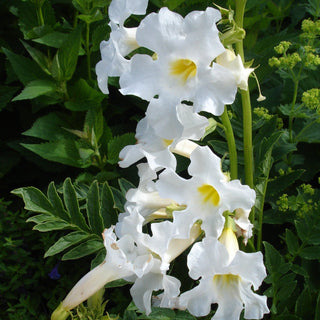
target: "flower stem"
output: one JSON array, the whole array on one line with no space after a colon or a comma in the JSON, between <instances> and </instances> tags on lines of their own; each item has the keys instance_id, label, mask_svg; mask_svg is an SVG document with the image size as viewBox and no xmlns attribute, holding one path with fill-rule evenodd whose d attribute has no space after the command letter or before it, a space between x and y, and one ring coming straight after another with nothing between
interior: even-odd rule
<instances>
[{"instance_id":1,"label":"flower stem","mask_svg":"<svg viewBox=\"0 0 320 320\"><path fill-rule=\"evenodd\" d=\"M246 184L253 188L253 158L252 135L252 114L249 87L248 90L241 90L241 95L243 111L243 131L244 151L245 173L245 180ZM236 0L235 3L236 4L235 8L236 10L235 21L238 27L243 28L243 24L246 0ZM236 44L236 48L237 52L241 57L244 63L244 56L243 41L241 40Z\"/></svg>"},{"instance_id":2,"label":"flower stem","mask_svg":"<svg viewBox=\"0 0 320 320\"><path fill-rule=\"evenodd\" d=\"M237 158L237 153L234 135L230 120L228 116L227 109L226 105L224 111L221 116L221 120L223 124L226 137L228 145L230 162L230 172L231 178L232 180L237 179L238 175Z\"/></svg>"}]
</instances>

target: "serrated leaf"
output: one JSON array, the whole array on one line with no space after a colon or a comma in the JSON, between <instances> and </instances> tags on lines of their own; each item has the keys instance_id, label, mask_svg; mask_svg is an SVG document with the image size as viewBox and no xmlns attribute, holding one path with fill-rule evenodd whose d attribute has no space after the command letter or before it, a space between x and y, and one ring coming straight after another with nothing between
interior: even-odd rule
<instances>
[{"instance_id":1,"label":"serrated leaf","mask_svg":"<svg viewBox=\"0 0 320 320\"><path fill-rule=\"evenodd\" d=\"M24 188L20 188L12 191L10 192L14 194L20 196L23 200L25 204L25 209L34 212L40 213L51 214L53 210L53 208L51 204L45 196L39 189L32 187L26 187Z\"/></svg>"},{"instance_id":2,"label":"serrated leaf","mask_svg":"<svg viewBox=\"0 0 320 320\"><path fill-rule=\"evenodd\" d=\"M299 247L299 242L298 238L291 230L287 229L286 230L286 241L288 248L288 250L291 255L295 255L298 250L300 246Z\"/></svg>"},{"instance_id":3,"label":"serrated leaf","mask_svg":"<svg viewBox=\"0 0 320 320\"><path fill-rule=\"evenodd\" d=\"M119 190L113 187L109 187L111 188L114 199L114 207L120 211L121 212L125 211L124 210L124 205L126 201L126 199L122 192Z\"/></svg>"},{"instance_id":4,"label":"serrated leaf","mask_svg":"<svg viewBox=\"0 0 320 320\"><path fill-rule=\"evenodd\" d=\"M66 128L69 126L67 122L63 120L55 113L50 113L39 118L33 123L32 127L23 133L23 135L39 138L44 140L53 141L64 139L73 138L74 135L63 128Z\"/></svg>"},{"instance_id":5,"label":"serrated leaf","mask_svg":"<svg viewBox=\"0 0 320 320\"><path fill-rule=\"evenodd\" d=\"M290 297L295 288L297 284L297 280L296 282L295 277L296 275L293 273L289 273L282 277L281 278L279 282L279 288L280 288L277 294L277 299L283 301L289 300L287 299L290 298Z\"/></svg>"},{"instance_id":6,"label":"serrated leaf","mask_svg":"<svg viewBox=\"0 0 320 320\"><path fill-rule=\"evenodd\" d=\"M54 221L48 221L38 224L33 227L34 230L37 230L41 232L46 232L56 230L61 230L70 227L69 223L65 222L61 220L58 220Z\"/></svg>"},{"instance_id":7,"label":"serrated leaf","mask_svg":"<svg viewBox=\"0 0 320 320\"><path fill-rule=\"evenodd\" d=\"M304 289L298 298L296 302L295 309L295 314L302 317L304 319L311 319L313 315L314 306L313 305L311 296L310 291L308 287L305 287Z\"/></svg>"},{"instance_id":8,"label":"serrated leaf","mask_svg":"<svg viewBox=\"0 0 320 320\"><path fill-rule=\"evenodd\" d=\"M89 237L91 236L81 231L76 231L68 234L62 237L53 245L47 250L44 256L45 257L47 257L55 255L65 250L70 247L79 243L79 242L83 241Z\"/></svg>"},{"instance_id":9,"label":"serrated leaf","mask_svg":"<svg viewBox=\"0 0 320 320\"><path fill-rule=\"evenodd\" d=\"M87 241L80 244L63 255L62 260L72 260L81 258L96 252L104 247L102 240L100 241L93 239L91 239Z\"/></svg>"},{"instance_id":10,"label":"serrated leaf","mask_svg":"<svg viewBox=\"0 0 320 320\"><path fill-rule=\"evenodd\" d=\"M35 153L46 160L58 162L63 164L68 165L75 167L84 168L89 167L92 163L83 160L80 156L79 151L79 145L76 140L66 139L62 139L57 141L49 142L38 144L26 144L22 143L21 145L31 151Z\"/></svg>"},{"instance_id":11,"label":"serrated leaf","mask_svg":"<svg viewBox=\"0 0 320 320\"><path fill-rule=\"evenodd\" d=\"M81 31L80 26L68 35L68 36L62 45L58 50L53 60L52 64L51 73L53 78L59 81L66 81L71 79L76 67L79 53L81 36Z\"/></svg>"},{"instance_id":12,"label":"serrated leaf","mask_svg":"<svg viewBox=\"0 0 320 320\"><path fill-rule=\"evenodd\" d=\"M55 83L51 81L47 80L36 80L29 82L19 95L15 97L12 101L24 100L38 98L36 97L50 93L55 92L57 88Z\"/></svg>"},{"instance_id":13,"label":"serrated leaf","mask_svg":"<svg viewBox=\"0 0 320 320\"><path fill-rule=\"evenodd\" d=\"M126 133L126 134L119 136L115 137L108 142L108 150L107 161L111 164L116 164L119 160L119 154L120 152L125 146L135 144L136 140L133 133Z\"/></svg>"},{"instance_id":14,"label":"serrated leaf","mask_svg":"<svg viewBox=\"0 0 320 320\"><path fill-rule=\"evenodd\" d=\"M66 221L70 221L70 216L63 206L63 203L56 190L55 186L53 182L51 182L48 187L47 194L48 198L52 205L54 209L55 214L61 218Z\"/></svg>"},{"instance_id":15,"label":"serrated leaf","mask_svg":"<svg viewBox=\"0 0 320 320\"><path fill-rule=\"evenodd\" d=\"M285 263L283 258L279 252L269 243L267 242L263 242L263 243L265 247L265 260L266 258L265 264L270 274L276 274L274 273L284 274L290 269L290 265L287 263Z\"/></svg>"},{"instance_id":16,"label":"serrated leaf","mask_svg":"<svg viewBox=\"0 0 320 320\"><path fill-rule=\"evenodd\" d=\"M99 141L103 133L104 121L103 112L102 114L102 110L99 106L99 108L91 108L86 114L85 122L84 127L84 132L86 132L91 141L92 146L93 145L98 145L98 141Z\"/></svg>"},{"instance_id":17,"label":"serrated leaf","mask_svg":"<svg viewBox=\"0 0 320 320\"><path fill-rule=\"evenodd\" d=\"M40 215L36 215L31 217L26 220L26 222L33 222L37 224L52 220L56 220L56 218L48 214L38 214Z\"/></svg>"},{"instance_id":18,"label":"serrated leaf","mask_svg":"<svg viewBox=\"0 0 320 320\"><path fill-rule=\"evenodd\" d=\"M44 45L55 48L60 48L62 45L66 40L68 36L68 34L60 32L55 31L46 34L41 37L32 40L35 42Z\"/></svg>"},{"instance_id":19,"label":"serrated leaf","mask_svg":"<svg viewBox=\"0 0 320 320\"><path fill-rule=\"evenodd\" d=\"M105 228L107 228L116 223L117 219L117 214L115 208L115 202L113 194L108 183L106 182L102 185L101 194L101 215L103 219L103 223Z\"/></svg>"},{"instance_id":20,"label":"serrated leaf","mask_svg":"<svg viewBox=\"0 0 320 320\"><path fill-rule=\"evenodd\" d=\"M101 234L104 228L103 227L103 221L101 215L100 209L99 190L98 182L94 181L91 185L87 196L87 214L90 227L92 231L98 235L102 235Z\"/></svg>"},{"instance_id":21,"label":"serrated leaf","mask_svg":"<svg viewBox=\"0 0 320 320\"><path fill-rule=\"evenodd\" d=\"M3 53L4 53L10 62L14 71L16 74L19 80L25 85L32 81L40 79L48 79L49 81L48 74L47 76L40 67L32 60L25 57L21 55L16 54L4 48L2 48Z\"/></svg>"},{"instance_id":22,"label":"serrated leaf","mask_svg":"<svg viewBox=\"0 0 320 320\"><path fill-rule=\"evenodd\" d=\"M32 58L39 66L45 73L50 74L49 68L49 64L50 64L49 60L42 52L35 48L34 48L27 43L23 41L22 42L22 43Z\"/></svg>"},{"instance_id":23,"label":"serrated leaf","mask_svg":"<svg viewBox=\"0 0 320 320\"><path fill-rule=\"evenodd\" d=\"M63 186L63 192L64 202L67 210L70 215L71 219L72 222L77 226L84 230L88 230L88 227L82 214L79 208L79 206L75 190L71 182L71 178L68 178L64 181Z\"/></svg>"},{"instance_id":24,"label":"serrated leaf","mask_svg":"<svg viewBox=\"0 0 320 320\"><path fill-rule=\"evenodd\" d=\"M303 258L309 260L320 260L320 247L318 246L310 246L302 249L299 255Z\"/></svg>"},{"instance_id":25,"label":"serrated leaf","mask_svg":"<svg viewBox=\"0 0 320 320\"><path fill-rule=\"evenodd\" d=\"M101 102L104 98L104 95L100 92L96 90L89 86L87 82L83 79L79 79L74 85L70 87L68 91L69 95L69 100L65 102L65 107L70 110L75 111L86 111L100 106Z\"/></svg>"}]
</instances>

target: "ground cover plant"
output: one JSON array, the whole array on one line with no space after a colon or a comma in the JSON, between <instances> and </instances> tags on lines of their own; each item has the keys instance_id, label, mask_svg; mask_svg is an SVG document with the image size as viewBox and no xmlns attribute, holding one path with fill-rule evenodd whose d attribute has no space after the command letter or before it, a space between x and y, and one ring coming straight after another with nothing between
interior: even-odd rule
<instances>
[{"instance_id":1,"label":"ground cover plant","mask_svg":"<svg viewBox=\"0 0 320 320\"><path fill-rule=\"evenodd\" d=\"M10 319L212 319L320 319L319 269L320 253L319 177L320 107L319 71L320 0L245 1L160 0L13 0L1 2L1 116L0 200L1 260L1 318Z\"/></svg>"}]
</instances>

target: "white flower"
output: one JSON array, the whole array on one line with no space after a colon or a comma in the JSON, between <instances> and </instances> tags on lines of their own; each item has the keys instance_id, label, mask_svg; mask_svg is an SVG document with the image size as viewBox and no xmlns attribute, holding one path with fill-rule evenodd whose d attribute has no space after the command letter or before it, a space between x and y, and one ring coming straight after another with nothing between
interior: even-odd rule
<instances>
[{"instance_id":1,"label":"white flower","mask_svg":"<svg viewBox=\"0 0 320 320\"><path fill-rule=\"evenodd\" d=\"M249 75L255 70L252 68L245 68L243 64L242 60L239 54L236 56L232 50L226 49L227 50L217 57L216 62L226 68L230 70L234 76L238 87L243 90L247 90L248 88L248 79Z\"/></svg>"},{"instance_id":2,"label":"white flower","mask_svg":"<svg viewBox=\"0 0 320 320\"><path fill-rule=\"evenodd\" d=\"M238 320L243 309L245 319L261 319L265 313L269 312L266 301L266 297L255 294L251 289L252 285L255 291L258 289L266 275L266 273L261 252L251 253L245 253L241 251L237 251L231 261L226 247L215 238L211 237L205 237L203 241L194 245L188 256L188 264L190 277L196 280L201 278L198 286L182 294L179 301L180 307L184 307L188 309L190 313L196 316L206 316L211 310L211 304L218 303L218 308L211 320Z\"/></svg>"},{"instance_id":3,"label":"white flower","mask_svg":"<svg viewBox=\"0 0 320 320\"><path fill-rule=\"evenodd\" d=\"M239 208L235 210L234 222L235 221L237 229L237 235L243 237L243 240L244 244L247 244L249 238L251 238L252 234L253 225L250 221L249 219L250 211L252 210L246 210Z\"/></svg>"},{"instance_id":4,"label":"white flower","mask_svg":"<svg viewBox=\"0 0 320 320\"><path fill-rule=\"evenodd\" d=\"M110 3L108 11L110 20L120 25L123 25L125 21L130 15L134 14L138 15L142 15L146 13L147 6L148 4L148 0L112 0L112 2Z\"/></svg>"},{"instance_id":5,"label":"white flower","mask_svg":"<svg viewBox=\"0 0 320 320\"><path fill-rule=\"evenodd\" d=\"M192 107L183 104L179 104L172 108L173 112L166 114L166 106L163 114L161 108L164 100L153 99L150 103L148 108L146 117L139 121L136 131L137 144L124 147L119 154L120 160L119 165L122 167L127 167L146 156L149 165L151 169L157 171L163 168L176 168L176 159L172 152L187 156L197 147L197 144L188 141L188 139L199 139L204 135L205 129L208 124L208 120L204 117L197 114L192 111ZM169 120L166 125L165 119ZM158 116L159 124L156 120Z\"/></svg>"},{"instance_id":6,"label":"white flower","mask_svg":"<svg viewBox=\"0 0 320 320\"><path fill-rule=\"evenodd\" d=\"M158 14L152 13L142 20L137 30L137 41L140 46L148 48L156 54L152 57L147 55L137 54L132 57L129 72L123 73L120 77L121 93L126 94L133 94L149 101L157 95L161 98L168 97L176 104L184 100L193 102L195 112L207 111L217 115L222 114L225 104L231 104L234 100L236 92L236 84L232 73L227 69L217 64L212 61L225 50L219 39L216 23L221 18L220 11L208 7L206 11L193 11L184 18L166 8L161 8Z\"/></svg>"},{"instance_id":7,"label":"white flower","mask_svg":"<svg viewBox=\"0 0 320 320\"><path fill-rule=\"evenodd\" d=\"M105 230L103 234L105 248L106 246L107 254L105 260L79 280L66 297L62 303L64 309L71 310L103 287L107 283L119 279L128 277L134 275L140 275L149 271L153 263L152 255L146 251L144 254L139 255L138 251L133 239L130 235L126 235L117 241L114 231L114 227L110 228Z\"/></svg>"},{"instance_id":8,"label":"white flower","mask_svg":"<svg viewBox=\"0 0 320 320\"><path fill-rule=\"evenodd\" d=\"M136 209L143 217L147 217L154 212L165 208L170 205L174 203L174 201L170 199L165 198L161 198L156 188L154 180L157 178L157 174L152 170L147 163L141 163L137 165L138 169L138 174L140 178L138 188L130 189L127 191L126 196L127 202L125 203L125 207L126 211L130 211ZM130 213L126 213L127 215Z\"/></svg>"},{"instance_id":9,"label":"white flower","mask_svg":"<svg viewBox=\"0 0 320 320\"><path fill-rule=\"evenodd\" d=\"M108 77L118 77L123 73L128 71L130 61L125 58L128 54L139 47L139 46L136 40L136 28L127 28L123 25L126 19L132 14L145 14L148 3L148 0L113 0L109 7L109 14L111 31L109 40L100 42L101 59L96 66L98 85L101 91L106 94L109 94L108 85Z\"/></svg>"},{"instance_id":10,"label":"white flower","mask_svg":"<svg viewBox=\"0 0 320 320\"><path fill-rule=\"evenodd\" d=\"M225 219L222 215L224 211L233 211L238 208L249 209L254 205L255 199L255 191L245 185L242 185L239 180L227 181L226 177L221 170L220 158L215 155L208 147L197 147L191 154L190 158L191 162L188 169L191 179L184 179L180 177L171 169L167 169L159 175L159 179L156 183L157 188L161 197L170 197L180 205L186 205L186 209L181 211L175 211L173 215L179 229L180 235L183 239L189 237L189 231L191 227L199 218L202 222L201 228L205 231L207 236L219 237L223 228Z\"/></svg>"}]
</instances>

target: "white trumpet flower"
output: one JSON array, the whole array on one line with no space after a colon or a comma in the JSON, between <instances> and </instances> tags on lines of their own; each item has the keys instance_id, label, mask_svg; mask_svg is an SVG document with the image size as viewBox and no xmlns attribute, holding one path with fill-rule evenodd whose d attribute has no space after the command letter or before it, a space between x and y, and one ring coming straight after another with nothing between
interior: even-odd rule
<instances>
[{"instance_id":1,"label":"white trumpet flower","mask_svg":"<svg viewBox=\"0 0 320 320\"><path fill-rule=\"evenodd\" d=\"M231 212L238 208L249 209L254 205L255 199L255 191L245 185L242 185L239 180L228 181L221 169L220 158L213 153L209 147L202 147L198 146L191 154L190 158L191 162L188 169L189 174L193 177L189 179L184 179L179 176L171 169L167 169L159 175L159 180L155 183L161 197L170 197L180 205L186 205L186 209L181 211L175 211L173 215L182 238L188 237L191 226L198 220L202 221L201 227L205 232L207 236L219 237L222 231L225 220L223 216L223 212L227 211Z\"/></svg>"},{"instance_id":2,"label":"white trumpet flower","mask_svg":"<svg viewBox=\"0 0 320 320\"><path fill-rule=\"evenodd\" d=\"M245 253L241 251L232 252L233 257L229 255L227 248L215 238L211 237L206 237L200 243L196 243L192 248L188 256L188 263L190 277L196 280L200 278L199 285L181 295L179 301L180 308L187 308L192 315L199 316L206 316L211 310L211 304L218 303L218 308L211 320L238 320L243 309L244 309L244 319L261 319L265 313L269 312L267 305L267 298L254 293L251 288L253 286L254 290L257 290L266 276L266 273L261 252L251 253ZM233 236L229 233L228 237Z\"/></svg>"},{"instance_id":3,"label":"white trumpet flower","mask_svg":"<svg viewBox=\"0 0 320 320\"><path fill-rule=\"evenodd\" d=\"M193 102L194 112L207 111L217 115L222 115L225 104L231 104L234 100L237 88L234 77L230 71L212 61L225 50L219 39L216 23L221 19L220 11L209 7L204 11L193 11L184 18L166 8L161 8L158 14L152 13L142 20L137 30L136 38L139 45L154 52L153 57L142 54L137 54L132 57L129 72L123 73L120 77L120 92L124 94L132 94L149 101L157 95L161 98L166 97L170 99L176 104L184 100Z\"/></svg>"}]
</instances>

